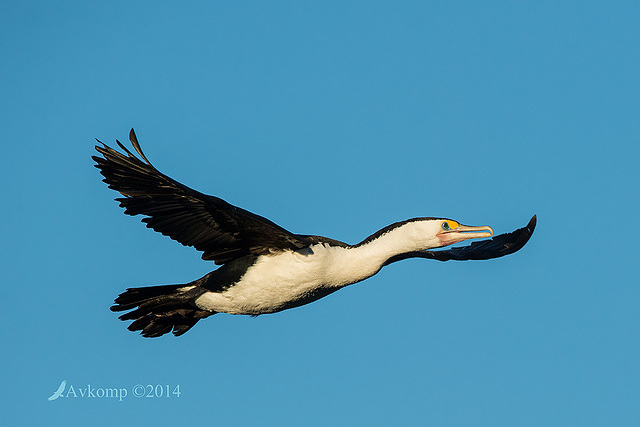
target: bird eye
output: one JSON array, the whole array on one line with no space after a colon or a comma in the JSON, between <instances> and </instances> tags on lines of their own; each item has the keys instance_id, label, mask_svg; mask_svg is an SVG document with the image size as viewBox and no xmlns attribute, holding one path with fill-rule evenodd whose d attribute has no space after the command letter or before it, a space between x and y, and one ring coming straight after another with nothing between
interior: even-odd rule
<instances>
[{"instance_id":1,"label":"bird eye","mask_svg":"<svg viewBox=\"0 0 640 427\"><path fill-rule=\"evenodd\" d=\"M447 223L446 221L441 224L441 228L446 231L449 230L450 230L450 225L449 227L448 221Z\"/></svg>"}]
</instances>

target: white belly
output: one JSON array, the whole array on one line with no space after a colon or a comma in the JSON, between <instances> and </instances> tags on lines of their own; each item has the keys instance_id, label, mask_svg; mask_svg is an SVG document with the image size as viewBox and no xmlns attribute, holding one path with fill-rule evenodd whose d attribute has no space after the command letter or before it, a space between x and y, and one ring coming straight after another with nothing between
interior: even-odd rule
<instances>
[{"instance_id":1,"label":"white belly","mask_svg":"<svg viewBox=\"0 0 640 427\"><path fill-rule=\"evenodd\" d=\"M260 257L254 265L250 267L238 283L222 292L207 292L196 299L195 304L202 309L233 314L259 314L279 311L290 306L292 301L296 301L321 289L336 289L363 279L375 273L379 267L350 262L349 250L341 247L329 247L319 244L311 247L312 253L307 254L290 251Z\"/></svg>"}]
</instances>

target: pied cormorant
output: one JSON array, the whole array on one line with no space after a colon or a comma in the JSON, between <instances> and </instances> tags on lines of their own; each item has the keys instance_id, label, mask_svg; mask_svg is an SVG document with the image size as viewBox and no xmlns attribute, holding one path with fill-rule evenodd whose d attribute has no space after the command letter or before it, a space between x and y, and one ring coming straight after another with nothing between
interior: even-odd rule
<instances>
[{"instance_id":1,"label":"pied cormorant","mask_svg":"<svg viewBox=\"0 0 640 427\"><path fill-rule=\"evenodd\" d=\"M467 226L451 219L428 217L416 218L391 224L354 245L320 236L293 234L267 219L230 204L220 198L203 194L180 183L159 172L144 155L132 128L129 135L131 143L140 159L116 140L126 155L100 142L96 149L103 157L92 156L109 187L125 196L116 199L129 215L144 215L143 222L150 228L203 253L201 258L222 266L197 280L184 284L129 288L117 297L111 310L116 312L132 310L120 316L120 320L134 320L127 329L140 332L144 337L157 337L170 332L177 336L184 334L200 320L220 312L234 314L257 315L276 312L310 303L349 285L373 276L385 265L400 260L417 257L439 260L472 260L496 258L518 251L529 239L535 227L537 217L532 218L526 227L466 246L434 251L430 250L474 238L493 237L493 230L487 226Z\"/></svg>"}]
</instances>

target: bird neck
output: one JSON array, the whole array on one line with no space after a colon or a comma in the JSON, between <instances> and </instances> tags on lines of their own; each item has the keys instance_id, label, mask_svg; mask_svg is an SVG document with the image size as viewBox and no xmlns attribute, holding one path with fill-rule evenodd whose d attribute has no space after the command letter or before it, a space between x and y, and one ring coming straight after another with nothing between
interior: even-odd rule
<instances>
[{"instance_id":1,"label":"bird neck","mask_svg":"<svg viewBox=\"0 0 640 427\"><path fill-rule=\"evenodd\" d=\"M384 229L372 235L359 244L343 248L337 248L336 256L331 264L330 273L333 282L342 285L353 283L363 280L377 273L387 261L394 256L424 248L420 247L421 243L416 240L416 227L411 223L407 223L388 230Z\"/></svg>"}]
</instances>

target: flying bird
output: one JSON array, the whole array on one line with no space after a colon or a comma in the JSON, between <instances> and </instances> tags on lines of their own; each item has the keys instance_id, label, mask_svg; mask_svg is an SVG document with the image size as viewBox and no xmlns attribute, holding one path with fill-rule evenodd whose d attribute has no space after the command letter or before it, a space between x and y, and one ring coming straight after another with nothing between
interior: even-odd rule
<instances>
[{"instance_id":1,"label":"flying bird","mask_svg":"<svg viewBox=\"0 0 640 427\"><path fill-rule=\"evenodd\" d=\"M138 157L117 140L122 153L100 142L95 148L104 157L92 156L109 187L124 196L116 199L129 215L143 215L146 226L202 253L202 259L221 266L197 280L183 284L130 288L116 298L111 310L117 312L128 311L120 316L120 320L134 320L127 329L140 332L145 337L156 337L172 332L176 337L184 334L200 320L218 313L242 314L254 316L281 311L313 302L342 288L373 276L384 266L403 259L419 257L441 261L454 260L479 260L495 258L516 252L527 243L536 226L536 215L523 228L466 246L440 250L432 250L471 239L493 237L493 229L488 226L467 226L449 218L419 217L391 224L354 245L321 236L295 234L260 216L230 204L220 198L201 193L178 182L158 171L145 156L132 129L128 137Z\"/></svg>"},{"instance_id":2,"label":"flying bird","mask_svg":"<svg viewBox=\"0 0 640 427\"><path fill-rule=\"evenodd\" d=\"M47 399L50 401L52 401L57 399L62 396L62 392L63 393L66 386L66 380L63 380L56 391Z\"/></svg>"}]
</instances>

